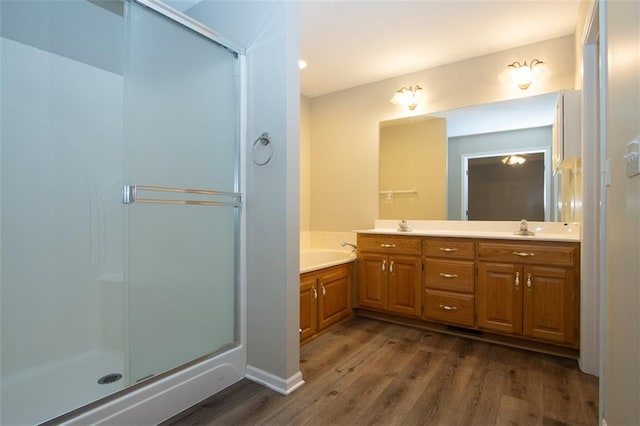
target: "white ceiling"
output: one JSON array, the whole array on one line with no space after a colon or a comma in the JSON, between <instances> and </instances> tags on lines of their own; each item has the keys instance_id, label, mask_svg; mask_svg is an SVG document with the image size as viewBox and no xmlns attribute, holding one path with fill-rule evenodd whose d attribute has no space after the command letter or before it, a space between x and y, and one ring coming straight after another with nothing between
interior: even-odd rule
<instances>
[{"instance_id":1,"label":"white ceiling","mask_svg":"<svg viewBox=\"0 0 640 426\"><path fill-rule=\"evenodd\" d=\"M326 0L320 1L302 0L300 6L301 58L307 61L308 67L301 72L301 91L305 96L313 97L437 66L574 33L580 0L416 0L410 1L388 0ZM164 0L182 12L201 0Z\"/></svg>"},{"instance_id":2,"label":"white ceiling","mask_svg":"<svg viewBox=\"0 0 640 426\"><path fill-rule=\"evenodd\" d=\"M372 1L302 1L301 5L301 57L307 61L309 67L301 73L301 91L304 95L312 97L462 60L574 33L580 0L462 0Z\"/></svg>"}]
</instances>

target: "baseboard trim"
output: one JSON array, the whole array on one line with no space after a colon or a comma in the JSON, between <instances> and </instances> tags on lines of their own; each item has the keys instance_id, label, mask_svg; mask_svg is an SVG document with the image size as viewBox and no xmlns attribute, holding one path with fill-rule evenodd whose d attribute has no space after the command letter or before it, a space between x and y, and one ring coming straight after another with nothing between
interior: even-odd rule
<instances>
[{"instance_id":1,"label":"baseboard trim","mask_svg":"<svg viewBox=\"0 0 640 426\"><path fill-rule=\"evenodd\" d=\"M265 386L283 395L289 395L300 387L305 383L303 379L300 371L299 371L287 379L281 378L256 367L248 365L245 377L252 381Z\"/></svg>"},{"instance_id":2,"label":"baseboard trim","mask_svg":"<svg viewBox=\"0 0 640 426\"><path fill-rule=\"evenodd\" d=\"M357 316L403 325L416 327L427 330L449 334L456 336L522 349L573 359L579 358L579 350L575 348L546 342L530 340L525 338L494 333L477 329L448 325L425 320L420 318L404 317L384 312L371 310L364 308L356 308L355 311Z\"/></svg>"}]
</instances>

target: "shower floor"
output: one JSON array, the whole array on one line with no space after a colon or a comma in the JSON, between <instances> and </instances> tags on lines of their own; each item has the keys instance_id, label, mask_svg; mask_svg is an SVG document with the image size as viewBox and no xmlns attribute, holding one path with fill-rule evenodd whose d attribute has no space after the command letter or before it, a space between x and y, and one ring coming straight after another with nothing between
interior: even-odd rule
<instances>
[{"instance_id":1,"label":"shower floor","mask_svg":"<svg viewBox=\"0 0 640 426\"><path fill-rule=\"evenodd\" d=\"M15 425L33 425L50 419L120 390L124 388L124 378L110 384L97 384L98 380L105 375L115 373L124 374L124 354L120 352L102 352L97 350L84 353L75 357L15 374L2 380L2 416L0 424Z\"/></svg>"}]
</instances>

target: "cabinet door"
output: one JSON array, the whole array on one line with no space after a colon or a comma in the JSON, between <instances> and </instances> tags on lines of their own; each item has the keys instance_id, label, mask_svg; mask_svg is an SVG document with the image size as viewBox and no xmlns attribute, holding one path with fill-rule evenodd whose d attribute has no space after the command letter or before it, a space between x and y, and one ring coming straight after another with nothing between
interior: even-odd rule
<instances>
[{"instance_id":1,"label":"cabinet door","mask_svg":"<svg viewBox=\"0 0 640 426\"><path fill-rule=\"evenodd\" d=\"M388 261L388 256L374 253L361 253L358 259L358 300L359 306L383 310L386 310L388 305L387 291L388 289L387 282L389 262Z\"/></svg>"},{"instance_id":2,"label":"cabinet door","mask_svg":"<svg viewBox=\"0 0 640 426\"><path fill-rule=\"evenodd\" d=\"M421 291L422 261L420 257L414 256L389 256L388 277L389 277L388 288L388 310L391 312L411 316L420 316L421 310Z\"/></svg>"},{"instance_id":3,"label":"cabinet door","mask_svg":"<svg viewBox=\"0 0 640 426\"><path fill-rule=\"evenodd\" d=\"M312 274L308 275L302 275L300 283L300 317L299 321L300 333L300 341L304 341L315 334L317 330L317 301L316 276Z\"/></svg>"},{"instance_id":4,"label":"cabinet door","mask_svg":"<svg viewBox=\"0 0 640 426\"><path fill-rule=\"evenodd\" d=\"M351 265L345 265L345 266L334 268L319 276L317 289L319 294L318 313L318 330L321 330L341 320L350 316L352 312L351 307Z\"/></svg>"},{"instance_id":5,"label":"cabinet door","mask_svg":"<svg viewBox=\"0 0 640 426\"><path fill-rule=\"evenodd\" d=\"M524 335L538 339L558 343L573 345L577 344L577 330L578 314L576 276L575 270L571 268L559 268L535 266L524 267L523 285L524 297Z\"/></svg>"},{"instance_id":6,"label":"cabinet door","mask_svg":"<svg viewBox=\"0 0 640 426\"><path fill-rule=\"evenodd\" d=\"M477 298L477 327L484 329L503 333L522 334L522 294L524 282L522 275L523 270L521 266L510 264L478 262Z\"/></svg>"}]
</instances>

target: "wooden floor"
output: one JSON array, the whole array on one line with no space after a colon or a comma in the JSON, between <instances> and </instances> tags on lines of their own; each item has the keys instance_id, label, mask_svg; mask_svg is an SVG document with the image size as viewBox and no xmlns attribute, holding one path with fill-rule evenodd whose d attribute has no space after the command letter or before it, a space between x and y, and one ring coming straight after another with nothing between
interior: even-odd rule
<instances>
[{"instance_id":1,"label":"wooden floor","mask_svg":"<svg viewBox=\"0 0 640 426\"><path fill-rule=\"evenodd\" d=\"M306 384L287 397L259 385L243 380L168 421L165 425L438 425L596 425L598 421L598 378L581 373L574 360L564 359L367 319L358 318L307 344L301 350L301 370Z\"/></svg>"}]
</instances>

